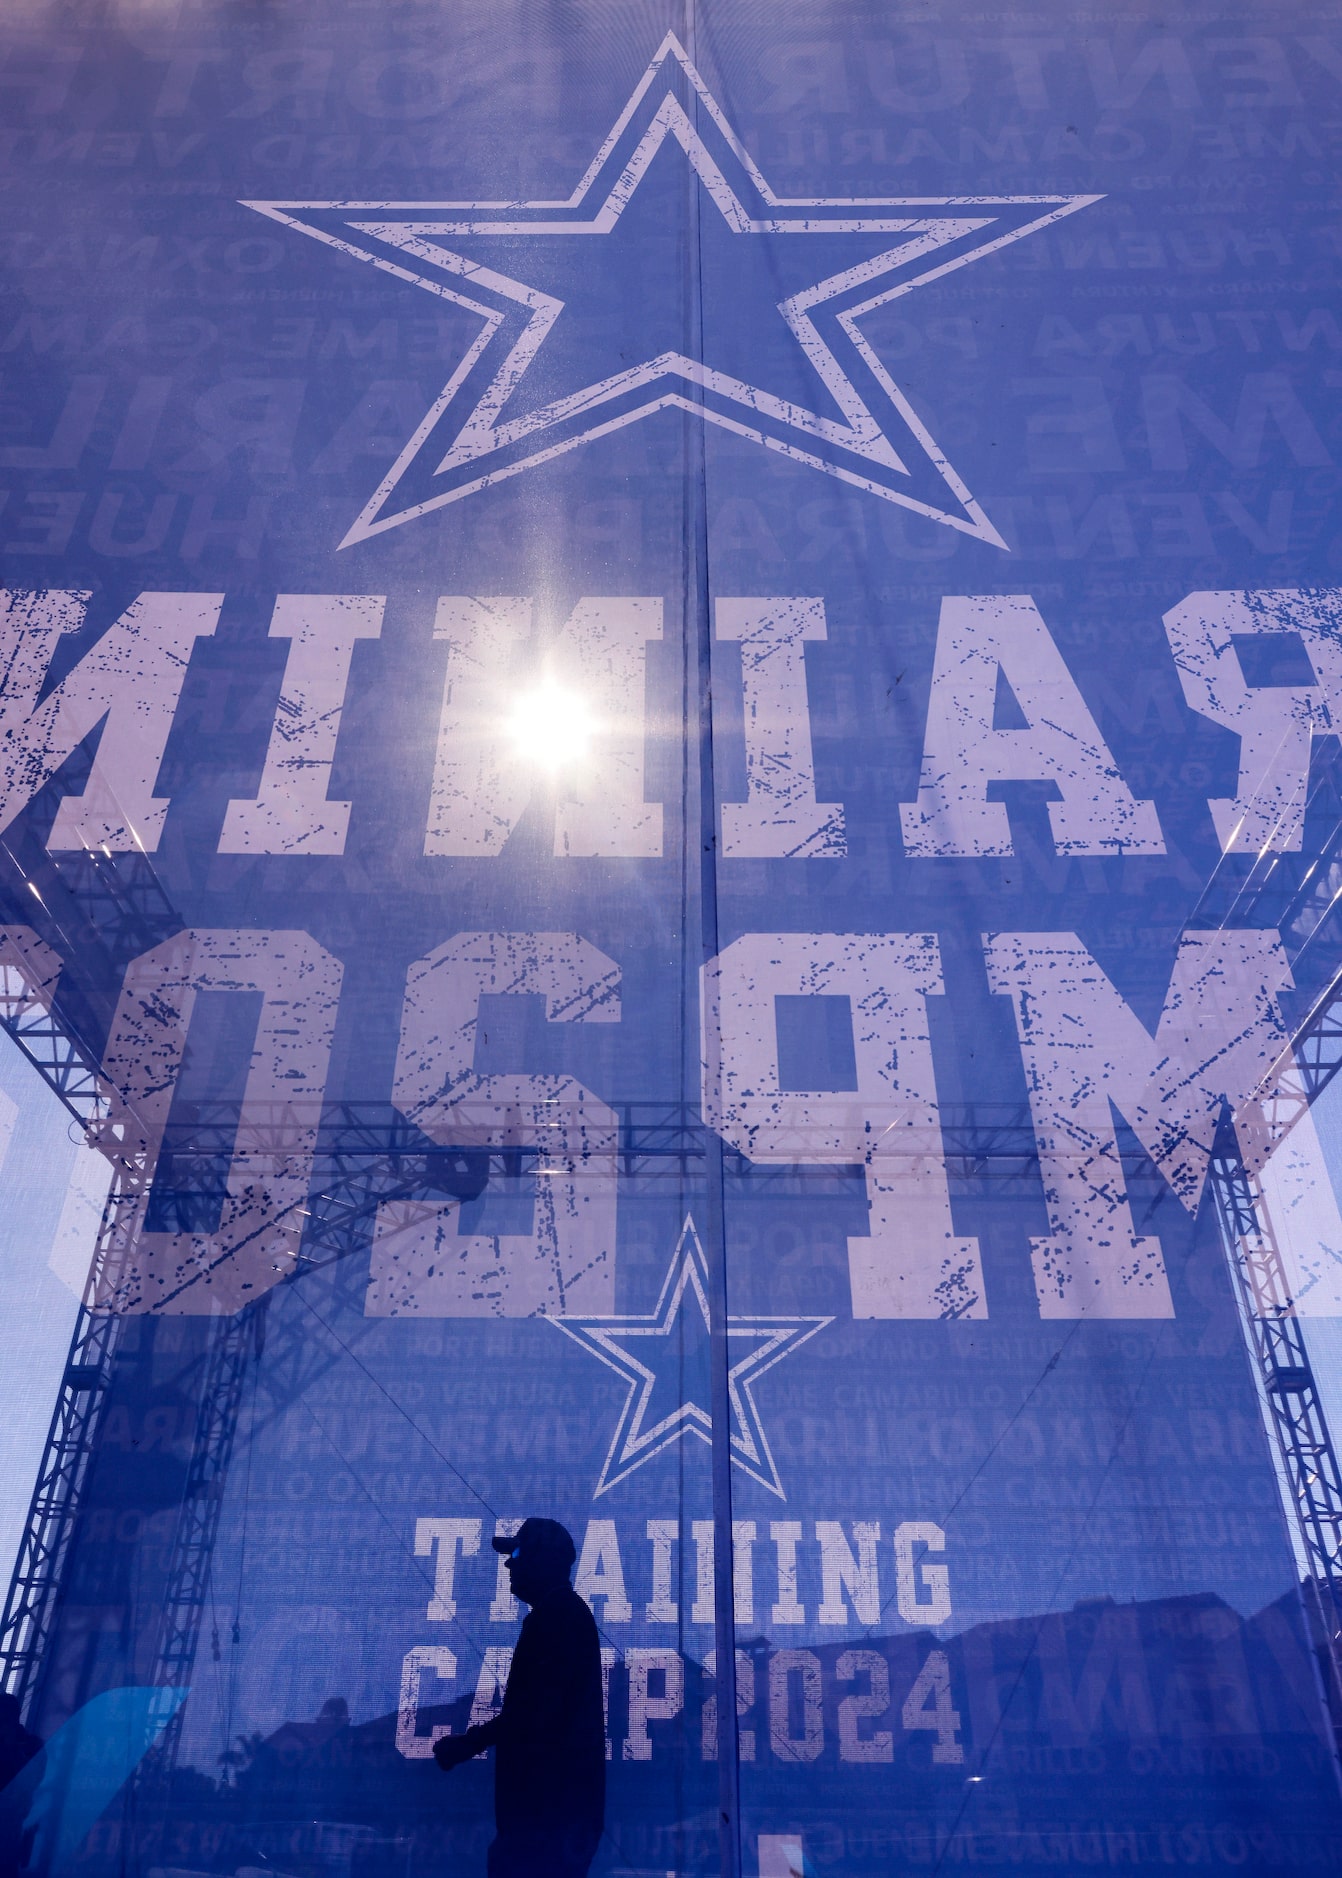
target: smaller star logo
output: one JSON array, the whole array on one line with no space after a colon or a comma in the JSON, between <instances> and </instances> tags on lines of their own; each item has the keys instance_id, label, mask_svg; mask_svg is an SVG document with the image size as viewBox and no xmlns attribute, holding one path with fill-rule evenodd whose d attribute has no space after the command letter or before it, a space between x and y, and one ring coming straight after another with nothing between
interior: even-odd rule
<instances>
[{"instance_id":1,"label":"smaller star logo","mask_svg":"<svg viewBox=\"0 0 1342 1878\"><path fill-rule=\"evenodd\" d=\"M628 1392L593 1497L601 1496L682 1437L692 1435L711 1445L713 1433L710 1399L708 1272L705 1255L692 1218L687 1214L654 1311L649 1315L548 1319L627 1382ZM732 1462L782 1500L786 1498L752 1392L761 1376L834 1320L827 1316L727 1316L727 1335L732 1360L727 1377L732 1418L729 1439Z\"/></svg>"}]
</instances>

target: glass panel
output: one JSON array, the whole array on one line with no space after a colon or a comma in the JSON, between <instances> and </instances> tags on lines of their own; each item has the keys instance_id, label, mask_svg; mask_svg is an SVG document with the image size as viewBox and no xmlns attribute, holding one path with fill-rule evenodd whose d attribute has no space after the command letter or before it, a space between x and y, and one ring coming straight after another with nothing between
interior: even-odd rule
<instances>
[{"instance_id":1,"label":"glass panel","mask_svg":"<svg viewBox=\"0 0 1342 1878\"><path fill-rule=\"evenodd\" d=\"M0 1294L9 1310L0 1555L17 1559L1 1633L0 1864L49 1878L542 1878L1199 1864L1308 1870L1336 1845L1342 1489L1332 1437L1342 1293L1336 1139L1338 587L1328 527L1335 355L1324 149L1339 64L1326 17L897 16L878 6L533 9L302 1L61 9L35 1L0 22L6 113L0 616Z\"/></svg>"}]
</instances>

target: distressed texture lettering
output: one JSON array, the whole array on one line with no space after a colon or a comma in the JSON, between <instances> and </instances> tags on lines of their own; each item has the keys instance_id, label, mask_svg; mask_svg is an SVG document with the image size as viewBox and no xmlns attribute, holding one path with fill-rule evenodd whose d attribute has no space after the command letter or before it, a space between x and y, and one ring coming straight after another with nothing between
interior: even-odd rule
<instances>
[{"instance_id":1,"label":"distressed texture lettering","mask_svg":"<svg viewBox=\"0 0 1342 1878\"><path fill-rule=\"evenodd\" d=\"M355 643L379 636L385 600L381 597L280 595L276 600L269 637L289 639L290 648L262 776L255 799L230 801L218 849L224 853L343 854L352 805L347 801L328 801L327 792Z\"/></svg>"},{"instance_id":2,"label":"distressed texture lettering","mask_svg":"<svg viewBox=\"0 0 1342 1878\"><path fill-rule=\"evenodd\" d=\"M550 1023L618 1023L620 972L610 959L576 935L560 933L472 933L446 941L409 970L392 1099L403 1114L440 1145L534 1149L535 1201L530 1232L460 1232L461 1200L388 1202L379 1209L366 1309L370 1315L515 1317L612 1310L616 1212L617 1117L582 1084L567 1075L482 1075L473 1067L481 995L543 995Z\"/></svg>"},{"instance_id":3,"label":"distressed texture lettering","mask_svg":"<svg viewBox=\"0 0 1342 1878\"><path fill-rule=\"evenodd\" d=\"M716 637L741 644L747 802L722 805L723 854L728 857L799 858L841 856L847 852L842 805L817 802L804 648L804 644L826 639L824 604L819 598L720 599L716 606Z\"/></svg>"},{"instance_id":4,"label":"distressed texture lettering","mask_svg":"<svg viewBox=\"0 0 1342 1878\"><path fill-rule=\"evenodd\" d=\"M939 951L934 936L923 934L750 934L739 939L704 970L703 1005L704 1114L734 1147L754 1161L859 1162L865 1167L870 1214L868 1235L848 1239L852 1307L856 1317L955 1318L986 1316L977 1242L954 1233L942 1148L925 998L942 992ZM856 1091L782 1090L775 999L780 996L841 996L849 1000L857 1078Z\"/></svg>"},{"instance_id":5,"label":"distressed texture lettering","mask_svg":"<svg viewBox=\"0 0 1342 1878\"><path fill-rule=\"evenodd\" d=\"M98 1129L108 1152L137 1171L119 1207L100 1275L99 1307L134 1313L208 1314L238 1309L279 1283L297 1264L342 974L340 963L304 931L187 930L134 960L127 970L104 1055L104 1072L114 1091L110 1116ZM261 1006L218 1226L213 1232L147 1230L148 1208L193 1010L200 992L261 995Z\"/></svg>"},{"instance_id":6,"label":"distressed texture lettering","mask_svg":"<svg viewBox=\"0 0 1342 1878\"><path fill-rule=\"evenodd\" d=\"M1195 592L1163 617L1186 701L1191 708L1240 737L1240 756L1235 795L1211 799L1209 806L1222 848L1228 852L1298 851L1302 845L1312 739L1342 729L1342 589L1303 590ZM1314 675L1313 682L1251 684L1247 678L1234 641L1238 638L1298 634Z\"/></svg>"},{"instance_id":7,"label":"distressed texture lettering","mask_svg":"<svg viewBox=\"0 0 1342 1878\"><path fill-rule=\"evenodd\" d=\"M1153 803L1134 798L1032 599L1025 596L943 598L917 799L900 810L905 847L916 856L1006 856L1014 852L1006 806L987 797L990 785L1024 780L1053 783L1060 798L1047 805L1057 851L1069 854L1160 854L1165 848ZM995 728L999 681L1004 678L1024 719L1024 728Z\"/></svg>"},{"instance_id":8,"label":"distressed texture lettering","mask_svg":"<svg viewBox=\"0 0 1342 1878\"><path fill-rule=\"evenodd\" d=\"M1240 1129L1241 1152L1273 1197L1272 1213L1298 1311L1327 1316L1342 1310L1342 1224L1310 1115L1294 1109L1291 1129L1262 1125L1257 1095L1290 1054L1276 995L1293 984L1281 942L1276 932L1222 930L1183 937L1154 1036L1131 1009L1079 939L1070 934L999 934L986 939L990 986L1011 999L1022 1050L1051 1234L1031 1242L1036 1288L1043 1317L1164 1317L1174 1314L1159 1240L1134 1230L1113 1119L1116 1107L1183 1205L1192 1212L1198 1204L1223 1103L1253 1112L1253 1123Z\"/></svg>"},{"instance_id":9,"label":"distressed texture lettering","mask_svg":"<svg viewBox=\"0 0 1342 1878\"><path fill-rule=\"evenodd\" d=\"M223 603L222 594L142 593L46 697L38 699L61 634L77 631L85 624L88 592L50 591L42 593L0 592L0 830L8 826L101 722L101 737L83 794L62 799L47 844L52 851L105 845L112 850L157 850L169 804L153 792L195 639L214 634Z\"/></svg>"}]
</instances>

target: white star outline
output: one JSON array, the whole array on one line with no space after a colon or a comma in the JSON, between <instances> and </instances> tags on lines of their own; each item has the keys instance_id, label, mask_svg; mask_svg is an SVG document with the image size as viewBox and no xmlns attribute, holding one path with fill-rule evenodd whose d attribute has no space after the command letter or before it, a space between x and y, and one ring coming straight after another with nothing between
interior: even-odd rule
<instances>
[{"instance_id":1,"label":"white star outline","mask_svg":"<svg viewBox=\"0 0 1342 1878\"><path fill-rule=\"evenodd\" d=\"M372 538L663 409L678 408L837 479L1004 550L1006 544L859 329L860 317L1103 199L1099 195L893 198L776 197L674 34L668 33L579 183L568 198L515 201L246 201L242 205L483 317L481 330L339 546L343 548ZM441 246L435 237L457 235L604 235L613 229L665 138L673 136L734 234L901 233L902 244L779 302L779 311L844 417L839 422L670 351L507 421L502 413L564 308L563 301ZM918 499L889 480L910 475L894 444L815 323L816 309L855 295L857 300L833 314L840 331L959 506L957 514ZM504 353L433 473L452 479L442 492L392 511L393 494L473 375L487 375L489 349ZM679 73L700 109L703 134L717 134L762 212L752 215L672 88ZM982 230L978 245L873 292L863 293L881 278ZM649 103L660 76L667 86L629 156L620 163L616 149ZM523 309L521 331L509 338L510 311L470 294L472 288ZM1037 211L1021 225L987 236L1004 211ZM427 274L384 252L387 247L434 270ZM367 220L410 212L414 221ZM331 227L308 219L316 212L332 219ZM697 398L675 388L677 380L695 388Z\"/></svg>"},{"instance_id":2,"label":"white star outline","mask_svg":"<svg viewBox=\"0 0 1342 1878\"><path fill-rule=\"evenodd\" d=\"M711 1414L694 1400L682 1401L672 1413L650 1427L643 1426L656 1381L656 1371L623 1346L629 1340L671 1338L688 1296L693 1295L707 1331L710 1326L707 1262L692 1217L687 1214L654 1311L647 1315L546 1319L597 1357L628 1384L628 1392L593 1495L597 1499L685 1435L693 1435L712 1446L713 1431ZM728 1368L728 1388L734 1426L729 1435L731 1459L743 1472L781 1499L786 1497L753 1394L753 1385L764 1373L834 1321L833 1316L727 1316L727 1339L748 1340L755 1346Z\"/></svg>"}]
</instances>

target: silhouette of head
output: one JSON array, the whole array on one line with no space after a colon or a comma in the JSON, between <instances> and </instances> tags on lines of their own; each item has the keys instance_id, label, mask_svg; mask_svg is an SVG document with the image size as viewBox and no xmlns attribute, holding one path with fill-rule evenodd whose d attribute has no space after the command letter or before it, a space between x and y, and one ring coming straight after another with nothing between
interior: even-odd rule
<instances>
[{"instance_id":1,"label":"silhouette of head","mask_svg":"<svg viewBox=\"0 0 1342 1878\"><path fill-rule=\"evenodd\" d=\"M21 1709L18 1697L10 1692L0 1692L0 1736L11 1737L17 1734L21 1725Z\"/></svg>"},{"instance_id":2,"label":"silhouette of head","mask_svg":"<svg viewBox=\"0 0 1342 1878\"><path fill-rule=\"evenodd\" d=\"M543 1518L527 1518L514 1536L493 1538L493 1548L505 1557L513 1596L530 1606L554 1590L568 1583L576 1552L571 1535L560 1522Z\"/></svg>"}]
</instances>

